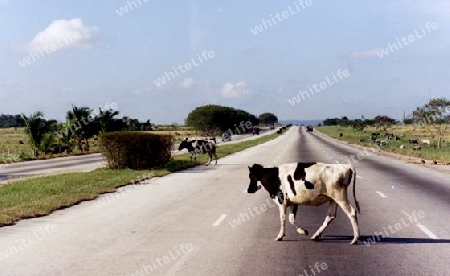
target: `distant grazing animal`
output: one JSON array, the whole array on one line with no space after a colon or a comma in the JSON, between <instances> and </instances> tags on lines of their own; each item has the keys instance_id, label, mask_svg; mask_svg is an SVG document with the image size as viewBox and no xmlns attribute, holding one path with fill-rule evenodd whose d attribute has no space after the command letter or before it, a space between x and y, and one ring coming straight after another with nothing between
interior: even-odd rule
<instances>
[{"instance_id":1,"label":"distant grazing animal","mask_svg":"<svg viewBox=\"0 0 450 276\"><path fill-rule=\"evenodd\" d=\"M414 145L413 150L421 150L421 146L415 146Z\"/></svg>"},{"instance_id":2,"label":"distant grazing animal","mask_svg":"<svg viewBox=\"0 0 450 276\"><path fill-rule=\"evenodd\" d=\"M341 139L343 137L343 133L339 133L339 139Z\"/></svg>"},{"instance_id":3,"label":"distant grazing animal","mask_svg":"<svg viewBox=\"0 0 450 276\"><path fill-rule=\"evenodd\" d=\"M406 148L404 144L403 144L398 147L401 149L405 149Z\"/></svg>"},{"instance_id":4,"label":"distant grazing animal","mask_svg":"<svg viewBox=\"0 0 450 276\"><path fill-rule=\"evenodd\" d=\"M257 184L259 180L263 187L269 192L270 196L276 203L279 207L280 214L281 228L275 240L280 242L285 235L285 229L286 213L287 207L291 207L291 212L289 215L289 220L292 225L297 228L297 232L300 234L308 235L308 231L297 225L295 221L295 216L299 205L319 206L329 201L328 213L323 224L310 239L318 241L323 232L336 216L337 205L340 206L350 219L353 229L354 237L350 244L356 244L360 236L356 210L359 212L359 203L356 199L355 191L356 171L350 164L297 163L288 163L272 168L264 168L262 165L256 164L249 168L249 173L250 183L247 190L248 193L254 193L262 187ZM351 205L347 196L347 189L350 184L353 176L353 195L355 202L356 209Z\"/></svg>"},{"instance_id":5,"label":"distant grazing animal","mask_svg":"<svg viewBox=\"0 0 450 276\"><path fill-rule=\"evenodd\" d=\"M427 140L421 140L422 145L423 144L430 145L430 143L431 145L430 140L426 139Z\"/></svg>"},{"instance_id":6,"label":"distant grazing animal","mask_svg":"<svg viewBox=\"0 0 450 276\"><path fill-rule=\"evenodd\" d=\"M45 150L45 155L50 154L59 154L65 152L69 150L69 147L67 146L63 146L58 144L54 144Z\"/></svg>"},{"instance_id":7,"label":"distant grazing animal","mask_svg":"<svg viewBox=\"0 0 450 276\"><path fill-rule=\"evenodd\" d=\"M20 139L19 144L24 144L23 140L21 140Z\"/></svg>"},{"instance_id":8,"label":"distant grazing animal","mask_svg":"<svg viewBox=\"0 0 450 276\"><path fill-rule=\"evenodd\" d=\"M214 138L210 140L195 140L189 141L187 137L186 139L181 142L179 146L178 150L187 149L191 155L190 157L191 161L191 163L194 156L194 161L196 161L197 155L207 153L209 157L208 163L204 165L206 165L206 166L210 164L212 160L212 156L216 157L215 158L215 164L217 164L217 159L215 138Z\"/></svg>"},{"instance_id":9,"label":"distant grazing animal","mask_svg":"<svg viewBox=\"0 0 450 276\"><path fill-rule=\"evenodd\" d=\"M374 141L376 140L379 135L380 137L380 133L372 133L371 136L371 140Z\"/></svg>"},{"instance_id":10,"label":"distant grazing animal","mask_svg":"<svg viewBox=\"0 0 450 276\"><path fill-rule=\"evenodd\" d=\"M410 139L409 138L408 143L413 144L418 144L418 139Z\"/></svg>"}]
</instances>

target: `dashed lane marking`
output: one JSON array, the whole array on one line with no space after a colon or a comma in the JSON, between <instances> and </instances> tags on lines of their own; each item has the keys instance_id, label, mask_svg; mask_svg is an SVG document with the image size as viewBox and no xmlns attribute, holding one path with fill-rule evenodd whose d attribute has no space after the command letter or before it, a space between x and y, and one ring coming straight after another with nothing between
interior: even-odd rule
<instances>
[{"instance_id":1,"label":"dashed lane marking","mask_svg":"<svg viewBox=\"0 0 450 276\"><path fill-rule=\"evenodd\" d=\"M214 222L213 226L217 227L218 226L219 226L222 221L226 218L227 214L223 214Z\"/></svg>"},{"instance_id":2,"label":"dashed lane marking","mask_svg":"<svg viewBox=\"0 0 450 276\"><path fill-rule=\"evenodd\" d=\"M413 219L415 223L416 226L421 230L429 237L432 239L439 239L435 234L431 232L428 228L419 222L417 220L414 216L412 216L405 211L403 209L402 212L408 216L408 217Z\"/></svg>"},{"instance_id":3,"label":"dashed lane marking","mask_svg":"<svg viewBox=\"0 0 450 276\"><path fill-rule=\"evenodd\" d=\"M386 198L387 198L387 196L381 192L380 191L376 191L376 193L377 193L381 196L379 197Z\"/></svg>"}]
</instances>

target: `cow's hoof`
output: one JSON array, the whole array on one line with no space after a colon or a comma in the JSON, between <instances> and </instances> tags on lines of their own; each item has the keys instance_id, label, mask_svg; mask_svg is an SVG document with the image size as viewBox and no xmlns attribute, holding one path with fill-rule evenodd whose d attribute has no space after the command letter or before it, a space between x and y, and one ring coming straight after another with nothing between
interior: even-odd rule
<instances>
[{"instance_id":1,"label":"cow's hoof","mask_svg":"<svg viewBox=\"0 0 450 276\"><path fill-rule=\"evenodd\" d=\"M309 239L316 241L314 242L318 242L320 238L320 236L314 236Z\"/></svg>"},{"instance_id":2,"label":"cow's hoof","mask_svg":"<svg viewBox=\"0 0 450 276\"><path fill-rule=\"evenodd\" d=\"M301 235L308 235L309 233L306 229L302 229L300 228L296 231Z\"/></svg>"},{"instance_id":3,"label":"cow's hoof","mask_svg":"<svg viewBox=\"0 0 450 276\"><path fill-rule=\"evenodd\" d=\"M275 241L282 241L282 240L284 236L283 234L283 236L279 237L281 236L277 236L275 239Z\"/></svg>"},{"instance_id":4,"label":"cow's hoof","mask_svg":"<svg viewBox=\"0 0 450 276\"><path fill-rule=\"evenodd\" d=\"M355 245L358 244L358 240L356 239L352 240L353 241L349 244Z\"/></svg>"}]
</instances>

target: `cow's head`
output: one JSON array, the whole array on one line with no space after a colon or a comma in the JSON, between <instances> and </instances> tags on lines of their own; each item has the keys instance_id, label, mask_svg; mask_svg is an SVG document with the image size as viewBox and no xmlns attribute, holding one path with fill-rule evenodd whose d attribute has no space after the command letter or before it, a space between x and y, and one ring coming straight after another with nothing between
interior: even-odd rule
<instances>
[{"instance_id":1,"label":"cow's head","mask_svg":"<svg viewBox=\"0 0 450 276\"><path fill-rule=\"evenodd\" d=\"M263 166L262 166L258 164L254 164L252 167L248 167L249 169L249 173L250 183L247 190L248 193L254 193L260 189L261 189L261 186L256 183L260 180L262 180L261 179L263 172Z\"/></svg>"},{"instance_id":2,"label":"cow's head","mask_svg":"<svg viewBox=\"0 0 450 276\"><path fill-rule=\"evenodd\" d=\"M188 138L187 138L181 142L178 149L179 150L185 149L185 148L189 150L192 148L192 142L188 141Z\"/></svg>"}]
</instances>

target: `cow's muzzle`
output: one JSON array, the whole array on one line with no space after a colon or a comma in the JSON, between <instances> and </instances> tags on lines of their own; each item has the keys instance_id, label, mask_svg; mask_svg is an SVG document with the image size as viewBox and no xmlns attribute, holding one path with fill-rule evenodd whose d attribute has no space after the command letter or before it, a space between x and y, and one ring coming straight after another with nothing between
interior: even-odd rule
<instances>
[{"instance_id":1,"label":"cow's muzzle","mask_svg":"<svg viewBox=\"0 0 450 276\"><path fill-rule=\"evenodd\" d=\"M260 189L261 189L261 185L258 185L254 187L248 187L247 192L250 193L254 193Z\"/></svg>"}]
</instances>

